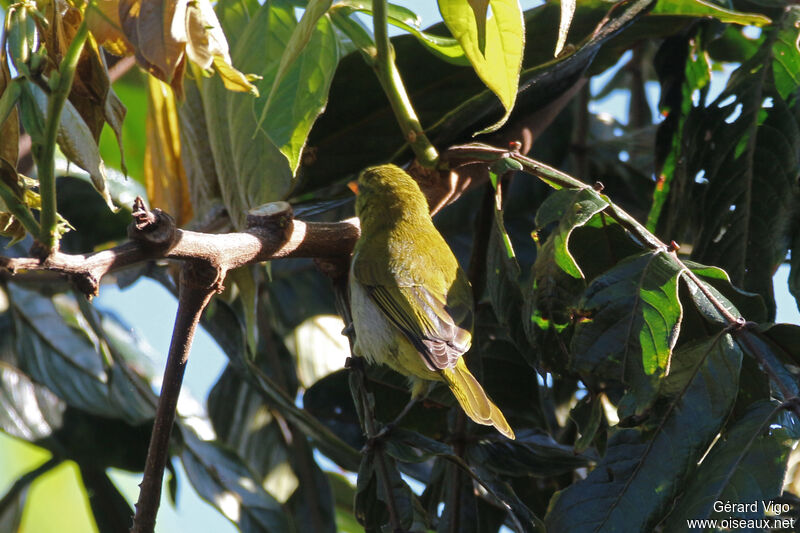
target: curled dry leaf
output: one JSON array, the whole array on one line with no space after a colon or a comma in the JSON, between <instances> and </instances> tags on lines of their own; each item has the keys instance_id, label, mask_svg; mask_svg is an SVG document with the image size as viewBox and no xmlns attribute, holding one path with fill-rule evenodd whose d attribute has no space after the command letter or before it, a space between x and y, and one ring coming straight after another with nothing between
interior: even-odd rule
<instances>
[{"instance_id":1,"label":"curled dry leaf","mask_svg":"<svg viewBox=\"0 0 800 533\"><path fill-rule=\"evenodd\" d=\"M119 16L119 0L97 0L88 5L86 13L87 24L91 33L99 44L114 55L121 56L133 53L133 47L123 32Z\"/></svg>"},{"instance_id":2,"label":"curled dry leaf","mask_svg":"<svg viewBox=\"0 0 800 533\"><path fill-rule=\"evenodd\" d=\"M209 0L167 0L160 2L145 0L118 0L118 11L121 28L132 45L138 63L159 79L171 84L178 94L182 92L180 81L176 78L182 78L186 57L205 70L215 67L229 90L258 94L255 86L250 83L250 79L233 67L227 41Z\"/></svg>"}]
</instances>

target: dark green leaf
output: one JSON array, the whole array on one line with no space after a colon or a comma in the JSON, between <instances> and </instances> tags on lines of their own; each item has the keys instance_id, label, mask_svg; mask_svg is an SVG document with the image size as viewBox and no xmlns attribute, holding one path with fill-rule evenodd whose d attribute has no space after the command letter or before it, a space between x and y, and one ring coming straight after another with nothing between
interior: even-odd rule
<instances>
[{"instance_id":1,"label":"dark green leaf","mask_svg":"<svg viewBox=\"0 0 800 533\"><path fill-rule=\"evenodd\" d=\"M625 379L635 381L639 375L659 376L668 372L672 350L677 340L682 314L682 307L678 299L678 276L681 266L666 253L648 252L624 260L605 274L594 280L587 290L578 313L585 318L578 324L572 341L573 365L580 373L621 379L625 372Z\"/></svg>"},{"instance_id":2,"label":"dark green leaf","mask_svg":"<svg viewBox=\"0 0 800 533\"><path fill-rule=\"evenodd\" d=\"M667 531L684 531L688 519L715 519L738 518L755 519L764 517L764 503L772 501L781 494L790 444L784 430L769 427L780 407L777 402L757 402L751 406L743 417L732 424L714 445L707 456L688 480L686 488L672 511L664 521ZM714 502L757 503L753 512L715 512Z\"/></svg>"},{"instance_id":3,"label":"dark green leaf","mask_svg":"<svg viewBox=\"0 0 800 533\"><path fill-rule=\"evenodd\" d=\"M133 511L125 499L102 468L89 464L83 464L80 468L80 475L88 495L91 508L98 530L104 533L125 533L131 528Z\"/></svg>"},{"instance_id":4,"label":"dark green leaf","mask_svg":"<svg viewBox=\"0 0 800 533\"><path fill-rule=\"evenodd\" d=\"M73 302L66 298L61 298L59 310L50 299L10 283L7 288L13 308L15 344L19 366L37 382L46 386L68 404L94 414L113 418L122 417L135 424L152 416L152 405L143 399L140 378L127 369L111 360L107 344L96 336L78 314Z\"/></svg>"},{"instance_id":5,"label":"dark green leaf","mask_svg":"<svg viewBox=\"0 0 800 533\"><path fill-rule=\"evenodd\" d=\"M280 504L262 488L261 484L241 461L239 457L216 443L201 440L185 427L182 433L186 445L181 453L181 459L189 479L199 495L216 507L244 533L282 531L288 531L287 518Z\"/></svg>"},{"instance_id":6,"label":"dark green leaf","mask_svg":"<svg viewBox=\"0 0 800 533\"><path fill-rule=\"evenodd\" d=\"M702 170L707 181L697 208L701 216L700 231L695 240L692 257L703 262L720 266L728 272L734 284L765 297L771 318L775 312L772 284L773 270L785 259L788 243L786 232L791 215L796 170L800 162L800 130L797 107L794 99L785 100L778 88L773 63L782 51L772 47L780 41L781 31L790 31L797 8L793 8L779 26L771 32L757 53L732 74L725 91L707 107L694 108L687 122L686 143L693 148L689 158L688 176L693 176Z\"/></svg>"},{"instance_id":7,"label":"dark green leaf","mask_svg":"<svg viewBox=\"0 0 800 533\"><path fill-rule=\"evenodd\" d=\"M606 456L586 478L557 493L551 502L545 522L549 531L612 531L616 530L649 531L664 515L685 480L721 428L736 398L741 353L728 334L712 338L697 346L692 355L697 362L695 373L684 388L672 398L662 417L652 429L618 429L609 440Z\"/></svg>"},{"instance_id":8,"label":"dark green leaf","mask_svg":"<svg viewBox=\"0 0 800 533\"><path fill-rule=\"evenodd\" d=\"M549 436L529 431L522 432L518 431L516 440L507 440L492 442L481 442L474 445L468 451L471 461L501 475L514 477L521 476L549 477L573 471L574 469L588 466L591 458L576 453L572 447L558 444Z\"/></svg>"},{"instance_id":9,"label":"dark green leaf","mask_svg":"<svg viewBox=\"0 0 800 533\"><path fill-rule=\"evenodd\" d=\"M725 310L736 318L743 316L751 321L758 322L767 321L767 310L762 296L739 289L732 284L728 275L725 271L719 268L706 266L690 261L684 261L685 265L696 275L701 279L702 286ZM718 325L727 326L729 321L722 315L720 311L696 283L684 273L683 279L689 289L693 300L698 309L706 319Z\"/></svg>"}]
</instances>

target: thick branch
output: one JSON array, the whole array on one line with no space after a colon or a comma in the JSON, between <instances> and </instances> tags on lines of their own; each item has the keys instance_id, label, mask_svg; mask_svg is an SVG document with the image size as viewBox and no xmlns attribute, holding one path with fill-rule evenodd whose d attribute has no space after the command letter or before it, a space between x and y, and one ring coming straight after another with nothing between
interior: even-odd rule
<instances>
[{"instance_id":1,"label":"thick branch","mask_svg":"<svg viewBox=\"0 0 800 533\"><path fill-rule=\"evenodd\" d=\"M203 311L212 297L221 288L221 281L217 272L206 264L198 261L191 261L184 264L181 279L178 311L175 323L152 433L132 529L131 533L152 533L160 503L163 474L169 455L169 446L170 436L176 413L176 408L184 374L195 331Z\"/></svg>"},{"instance_id":2,"label":"thick branch","mask_svg":"<svg viewBox=\"0 0 800 533\"><path fill-rule=\"evenodd\" d=\"M89 296L97 295L100 279L109 272L152 259L201 260L218 269L223 277L226 272L247 264L289 257L332 258L349 255L360 233L360 226L356 218L334 223L318 223L293 220L291 208L288 203L278 202L253 210L248 218L250 226L244 233L210 234L178 229L168 223L158 231L166 234L152 235L156 230L140 229L135 224L129 232L132 240L111 249L88 254L74 255L56 252L44 259L0 257L0 268L4 268L12 273L43 270L62 273L72 277L80 290ZM154 223L169 216L159 210L153 210Z\"/></svg>"}]
</instances>

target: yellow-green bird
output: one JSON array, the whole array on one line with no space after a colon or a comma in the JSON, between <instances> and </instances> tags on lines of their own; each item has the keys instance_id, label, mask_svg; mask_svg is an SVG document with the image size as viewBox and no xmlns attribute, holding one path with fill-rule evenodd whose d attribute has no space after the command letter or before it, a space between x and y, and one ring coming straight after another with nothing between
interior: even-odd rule
<instances>
[{"instance_id":1,"label":"yellow-green bird","mask_svg":"<svg viewBox=\"0 0 800 533\"><path fill-rule=\"evenodd\" d=\"M383 165L365 169L359 177L356 209L361 225L361 235L355 246L349 281L353 325L356 337L354 353L370 361L385 364L408 378L412 388L412 398L417 399L424 395L431 381L445 381L466 414L478 424L491 425L508 438L514 439L514 433L499 408L490 400L481 386L468 369L462 356L470 347L473 322L473 303L470 284L451 250L433 224L426 199L413 178L397 166Z\"/></svg>"}]
</instances>

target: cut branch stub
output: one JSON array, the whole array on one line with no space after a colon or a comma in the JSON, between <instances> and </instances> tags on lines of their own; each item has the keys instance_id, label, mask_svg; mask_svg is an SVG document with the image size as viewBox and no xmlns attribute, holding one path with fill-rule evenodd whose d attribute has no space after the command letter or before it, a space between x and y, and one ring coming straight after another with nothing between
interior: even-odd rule
<instances>
[{"instance_id":1,"label":"cut branch stub","mask_svg":"<svg viewBox=\"0 0 800 533\"><path fill-rule=\"evenodd\" d=\"M176 229L176 224L173 217L157 208L151 211L147 209L141 197L137 197L134 202L132 211L133 221L128 228L128 235L131 239L156 248L163 248L168 249L175 241L177 236Z\"/></svg>"},{"instance_id":2,"label":"cut branch stub","mask_svg":"<svg viewBox=\"0 0 800 533\"><path fill-rule=\"evenodd\" d=\"M294 216L292 208L290 204L284 201L279 201L266 204L250 209L247 214L246 223L248 229L261 229L268 230L276 235L283 235L282 241L287 241L292 233Z\"/></svg>"}]
</instances>

